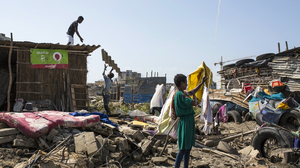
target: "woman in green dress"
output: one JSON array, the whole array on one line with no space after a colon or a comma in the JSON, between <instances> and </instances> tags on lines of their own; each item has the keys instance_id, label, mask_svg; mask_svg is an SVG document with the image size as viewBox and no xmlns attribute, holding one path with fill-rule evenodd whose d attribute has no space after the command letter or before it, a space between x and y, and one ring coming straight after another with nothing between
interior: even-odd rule
<instances>
[{"instance_id":1,"label":"woman in green dress","mask_svg":"<svg viewBox=\"0 0 300 168\"><path fill-rule=\"evenodd\" d=\"M195 94L206 80L207 80L207 77L204 77L199 85L190 91L188 92L185 91L187 87L187 78L185 75L181 74L177 74L174 78L174 82L178 89L178 90L175 95L174 100L175 110L177 117L180 117L178 124L177 135L178 145L179 151L177 154L175 162L175 168L179 168L181 162L183 158L184 162L184 168L188 168L189 159L190 153L192 146L195 146L195 122L194 115L195 113L193 107L197 105L197 99L195 95ZM190 98L190 95L193 95L193 99Z\"/></svg>"}]
</instances>

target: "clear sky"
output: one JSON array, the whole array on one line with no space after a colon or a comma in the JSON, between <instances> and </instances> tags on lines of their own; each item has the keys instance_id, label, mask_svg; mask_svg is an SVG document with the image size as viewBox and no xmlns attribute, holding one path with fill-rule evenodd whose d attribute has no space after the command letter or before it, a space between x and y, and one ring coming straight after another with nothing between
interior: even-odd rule
<instances>
[{"instance_id":1,"label":"clear sky","mask_svg":"<svg viewBox=\"0 0 300 168\"><path fill-rule=\"evenodd\" d=\"M220 11L218 19L218 25L216 30L219 0L190 0L186 1L180 0L88 0L84 1L72 0L45 0L41 1L31 0L19 0L7 1L2 0L0 9L1 21L0 32L10 36L11 31L15 41L28 41L40 43L54 43L67 44L66 32L69 26L81 14L84 18L83 23L79 25L79 31L86 45L102 45L99 49L95 50L88 59L88 83L102 79L103 63L100 49L105 49L122 71L131 70L141 73L144 78L147 71L149 76L151 71L158 72L159 76L167 76L167 83L173 83L173 78L178 72L188 75L199 67L203 60L212 70L217 81L217 72L221 68L212 64L219 61L222 55L224 61L255 55L278 52L277 42L281 43L281 51L285 50L285 40L290 48L299 47L300 35L299 12L300 0L294 0L285 1L281 0L222 0L219 7ZM75 34L75 44L82 44Z\"/></svg>"}]
</instances>

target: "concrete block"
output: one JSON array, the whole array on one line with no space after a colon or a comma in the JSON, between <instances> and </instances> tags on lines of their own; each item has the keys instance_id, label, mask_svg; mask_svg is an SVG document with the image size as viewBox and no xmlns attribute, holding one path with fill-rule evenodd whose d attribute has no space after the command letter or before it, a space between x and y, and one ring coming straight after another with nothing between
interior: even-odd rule
<instances>
[{"instance_id":1,"label":"concrete block","mask_svg":"<svg viewBox=\"0 0 300 168\"><path fill-rule=\"evenodd\" d=\"M166 157L152 157L151 160L154 164L158 164L166 162L168 158Z\"/></svg>"},{"instance_id":2,"label":"concrete block","mask_svg":"<svg viewBox=\"0 0 300 168\"><path fill-rule=\"evenodd\" d=\"M18 129L14 128L2 128L4 129L0 129L0 137L10 135L14 135L20 133L20 131Z\"/></svg>"},{"instance_id":3,"label":"concrete block","mask_svg":"<svg viewBox=\"0 0 300 168\"><path fill-rule=\"evenodd\" d=\"M254 149L252 146L248 146L238 151L238 153L245 155L248 155L252 157L250 158L252 158L256 157L259 153L259 151Z\"/></svg>"},{"instance_id":4,"label":"concrete block","mask_svg":"<svg viewBox=\"0 0 300 168\"><path fill-rule=\"evenodd\" d=\"M86 149L88 156L90 156L95 153L98 149L97 143L95 137L94 132L84 132L85 139L85 143Z\"/></svg>"},{"instance_id":5,"label":"concrete block","mask_svg":"<svg viewBox=\"0 0 300 168\"><path fill-rule=\"evenodd\" d=\"M47 140L52 141L55 135L56 136L58 133L58 131L54 129L52 129L48 135L47 138Z\"/></svg>"},{"instance_id":6,"label":"concrete block","mask_svg":"<svg viewBox=\"0 0 300 168\"><path fill-rule=\"evenodd\" d=\"M124 133L130 137L136 140L140 141L144 139L145 137L141 132L137 130L127 129L123 129L123 133Z\"/></svg>"},{"instance_id":7,"label":"concrete block","mask_svg":"<svg viewBox=\"0 0 300 168\"><path fill-rule=\"evenodd\" d=\"M0 129L6 128L10 127L5 123L1 123L0 121Z\"/></svg>"},{"instance_id":8,"label":"concrete block","mask_svg":"<svg viewBox=\"0 0 300 168\"><path fill-rule=\"evenodd\" d=\"M80 133L75 135L74 136L75 152L79 154L84 154L86 153L85 140L84 133Z\"/></svg>"},{"instance_id":9,"label":"concrete block","mask_svg":"<svg viewBox=\"0 0 300 168\"><path fill-rule=\"evenodd\" d=\"M128 141L124 138L120 137L116 137L118 138L115 138L115 143L118 144L118 147L120 151L124 151L129 149Z\"/></svg>"},{"instance_id":10,"label":"concrete block","mask_svg":"<svg viewBox=\"0 0 300 168\"><path fill-rule=\"evenodd\" d=\"M11 142L16 138L16 135L9 135L11 136L6 136L0 137L0 144Z\"/></svg>"},{"instance_id":11,"label":"concrete block","mask_svg":"<svg viewBox=\"0 0 300 168\"><path fill-rule=\"evenodd\" d=\"M148 140L141 146L142 152L142 154L146 153L146 151L148 151L150 147L153 143L153 141L152 140Z\"/></svg>"},{"instance_id":12,"label":"concrete block","mask_svg":"<svg viewBox=\"0 0 300 168\"><path fill-rule=\"evenodd\" d=\"M23 147L34 148L38 148L38 146L36 142L33 142L28 140L18 139L14 139L13 144L14 147Z\"/></svg>"}]
</instances>

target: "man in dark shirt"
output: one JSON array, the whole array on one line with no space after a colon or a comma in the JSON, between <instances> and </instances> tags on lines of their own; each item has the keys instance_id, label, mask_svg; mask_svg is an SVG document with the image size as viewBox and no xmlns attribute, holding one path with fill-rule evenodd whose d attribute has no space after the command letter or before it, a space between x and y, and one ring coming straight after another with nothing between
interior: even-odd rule
<instances>
[{"instance_id":1,"label":"man in dark shirt","mask_svg":"<svg viewBox=\"0 0 300 168\"><path fill-rule=\"evenodd\" d=\"M74 38L73 38L75 31L76 33L80 39L80 40L82 43L84 39L81 37L78 31L78 23L81 24L84 19L82 16L79 16L78 19L71 24L67 32L68 41L67 45L74 45Z\"/></svg>"}]
</instances>

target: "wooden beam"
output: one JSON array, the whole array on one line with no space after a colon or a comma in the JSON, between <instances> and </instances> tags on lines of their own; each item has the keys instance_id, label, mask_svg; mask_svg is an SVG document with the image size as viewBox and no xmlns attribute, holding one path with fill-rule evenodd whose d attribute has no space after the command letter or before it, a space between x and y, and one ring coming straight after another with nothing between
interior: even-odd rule
<instances>
[{"instance_id":1,"label":"wooden beam","mask_svg":"<svg viewBox=\"0 0 300 168\"><path fill-rule=\"evenodd\" d=\"M11 40L10 45L9 56L8 60L9 74L9 85L7 95L7 112L10 112L10 96L12 81L12 77L11 62L11 58L13 46L13 35L11 32Z\"/></svg>"}]
</instances>

